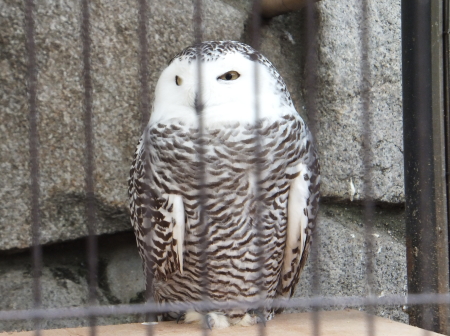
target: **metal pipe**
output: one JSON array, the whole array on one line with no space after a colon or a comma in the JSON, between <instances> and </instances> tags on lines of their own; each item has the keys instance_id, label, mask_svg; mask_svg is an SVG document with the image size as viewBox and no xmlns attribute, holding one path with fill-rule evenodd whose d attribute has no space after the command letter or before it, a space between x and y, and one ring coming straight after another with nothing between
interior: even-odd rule
<instances>
[{"instance_id":1,"label":"metal pipe","mask_svg":"<svg viewBox=\"0 0 450 336\"><path fill-rule=\"evenodd\" d=\"M406 220L406 231L408 286L408 293L448 293L448 250L447 213L445 183L444 148L443 115L442 26L442 1L402 0L403 107ZM447 333L447 306L429 305L409 307L410 324L441 333Z\"/></svg>"},{"instance_id":2,"label":"metal pipe","mask_svg":"<svg viewBox=\"0 0 450 336\"><path fill-rule=\"evenodd\" d=\"M444 100L444 122L445 144L445 182L447 195L450 195L450 176L448 172L450 172L450 0L444 0L443 9L443 48L442 52L443 56L444 88L443 92ZM449 247L447 243L447 250L442 248L442 253L447 255L441 258L448 263L450 258L449 255ZM444 228L448 238L449 226L448 221ZM450 199L448 196L446 202L447 208L447 212L450 207ZM447 310L443 310L443 314L449 317L448 306L446 306ZM449 327L447 324L447 335L449 332Z\"/></svg>"}]
</instances>

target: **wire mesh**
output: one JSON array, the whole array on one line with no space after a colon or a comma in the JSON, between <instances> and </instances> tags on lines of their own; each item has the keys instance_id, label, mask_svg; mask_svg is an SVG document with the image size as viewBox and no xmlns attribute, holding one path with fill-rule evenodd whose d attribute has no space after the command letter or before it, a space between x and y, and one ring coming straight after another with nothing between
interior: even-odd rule
<instances>
[{"instance_id":1,"label":"wire mesh","mask_svg":"<svg viewBox=\"0 0 450 336\"><path fill-rule=\"evenodd\" d=\"M199 191L200 224L202 228L201 247L204 252L201 257L203 300L199 302L160 304L153 302L148 294L146 304L99 306L96 301L98 257L96 237L95 175L94 116L91 60L90 13L90 0L81 0L83 68L85 144L86 204L86 220L88 231L89 307L42 309L41 303L40 275L42 271L42 253L40 243L39 137L37 123L39 114L36 105L37 72L34 21L33 17L34 5L33 0L26 0L25 7L26 42L28 59L27 86L28 96L31 193L32 244L34 308L28 310L0 311L0 320L10 320L31 319L35 321L36 335L40 335L40 319L59 319L69 317L86 317L90 320L91 335L96 335L96 317L108 315L148 313L147 317L150 322L154 315L170 311L184 311L192 309L204 312L215 309L264 307L264 281L259 282L260 297L256 300L243 302L213 302L209 301L208 276L208 242L205 211L206 165L203 136L204 136L202 66L200 50L197 50L197 72L198 84L195 108L198 117L199 170ZM370 290L375 287L374 270L373 219L375 215L374 210L371 141L373 120L371 114L371 81L369 38L371 32L369 23L370 1L361 1L361 25L360 30L361 46L361 99L363 115L362 125L364 178L364 188L366 267L367 291L364 297L321 297L319 236L315 236L310 258L313 270L311 298L275 299L273 305L277 307L313 309L313 335L320 335L320 309L327 307L348 307L365 306L370 313L374 313L374 307L381 305L409 306L450 305L450 295L434 293L428 274L432 273L430 262L423 265L422 281L425 287L422 294L377 296ZM318 127L316 98L317 92L317 14L313 0L308 0L306 8L306 80L308 91L306 102L310 129L315 139ZM148 30L149 6L146 0L139 0L138 20L140 95L140 106L144 144L148 142L146 126L150 115L149 71ZM251 44L256 50L260 50L261 30L261 1L254 1L252 7L251 34ZM204 5L201 0L196 0L194 6L194 39L197 44L203 40L202 23L202 9ZM260 157L262 152L260 136L255 126L255 181L261 181ZM419 202L423 208L432 207L426 204L430 199L432 184L423 183ZM428 136L427 123L422 119L418 127L419 143L425 143ZM433 309L424 309L424 328L433 330ZM253 94L258 98L260 93L258 67L255 61ZM421 50L427 49L425 36L418 36L417 58L420 64ZM425 172L428 164L424 147L419 152L419 162L422 166L420 172ZM256 238L261 241L260 211L256 211ZM433 235L423 232L423 246L433 246ZM369 336L376 334L373 316L368 314ZM265 255L260 243L259 271L263 273ZM419 109L427 110L426 97L418 94ZM259 100L255 99L255 123L259 120ZM153 335L152 325L148 324L147 335ZM264 325L260 324L259 335L265 335ZM152 284L151 274L146 274L147 283ZM419 27L425 24L417 19L414 24ZM425 78L426 74L419 71L418 78ZM428 177L422 174L419 181L426 181ZM424 92L419 86L415 92ZM257 188L256 200L260 194ZM420 222L428 222L423 217ZM205 336L210 331L204 329Z\"/></svg>"}]
</instances>

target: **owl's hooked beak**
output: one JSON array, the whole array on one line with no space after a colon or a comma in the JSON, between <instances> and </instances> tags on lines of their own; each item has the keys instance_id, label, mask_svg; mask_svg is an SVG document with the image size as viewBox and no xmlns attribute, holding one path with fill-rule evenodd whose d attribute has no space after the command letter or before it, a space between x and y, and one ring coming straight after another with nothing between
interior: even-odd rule
<instances>
[{"instance_id":1,"label":"owl's hooked beak","mask_svg":"<svg viewBox=\"0 0 450 336\"><path fill-rule=\"evenodd\" d=\"M194 107L197 114L199 114L203 111L204 107L204 99L200 99L200 96L198 92L195 93L194 104L193 108Z\"/></svg>"}]
</instances>

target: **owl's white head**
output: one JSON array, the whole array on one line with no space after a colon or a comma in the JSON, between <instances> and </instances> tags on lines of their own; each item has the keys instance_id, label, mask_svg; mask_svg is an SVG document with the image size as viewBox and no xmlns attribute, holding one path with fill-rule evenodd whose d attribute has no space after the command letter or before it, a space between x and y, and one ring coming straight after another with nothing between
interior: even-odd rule
<instances>
[{"instance_id":1,"label":"owl's white head","mask_svg":"<svg viewBox=\"0 0 450 336\"><path fill-rule=\"evenodd\" d=\"M205 126L212 126L224 123L243 122L254 123L257 109L259 117L270 119L290 113L296 113L289 94L283 80L271 63L263 56L247 45L239 42L229 41L213 41L190 47L184 50L174 58L160 76L156 88L154 105L149 124L160 123L170 123L178 120L196 126L198 118L195 105L201 103ZM201 81L201 87L199 83L199 65L200 61ZM256 77L258 82L257 89L254 84ZM256 99L258 99L258 107L256 107Z\"/></svg>"}]
</instances>

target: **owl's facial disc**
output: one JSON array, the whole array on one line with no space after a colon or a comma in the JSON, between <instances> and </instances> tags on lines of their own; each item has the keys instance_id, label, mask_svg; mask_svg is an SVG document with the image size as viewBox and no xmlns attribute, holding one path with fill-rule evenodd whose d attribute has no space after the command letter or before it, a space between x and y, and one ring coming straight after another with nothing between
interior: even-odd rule
<instances>
[{"instance_id":1,"label":"owl's facial disc","mask_svg":"<svg viewBox=\"0 0 450 336\"><path fill-rule=\"evenodd\" d=\"M250 59L239 53L230 53L221 58L210 61L202 61L200 70L201 76L201 85L199 85L198 77L199 71L197 61L180 58L174 59L171 63L162 73L158 81L155 93L155 99L150 123L163 122L178 119L186 124L196 125L198 121L197 109L200 105L206 127L220 124L239 121L253 123L255 119L255 100L259 99L259 118L266 118L274 115L275 111L280 111L280 94L276 87L277 83L275 78L270 73L267 67ZM255 93L255 66L258 66L258 97Z\"/></svg>"}]
</instances>

